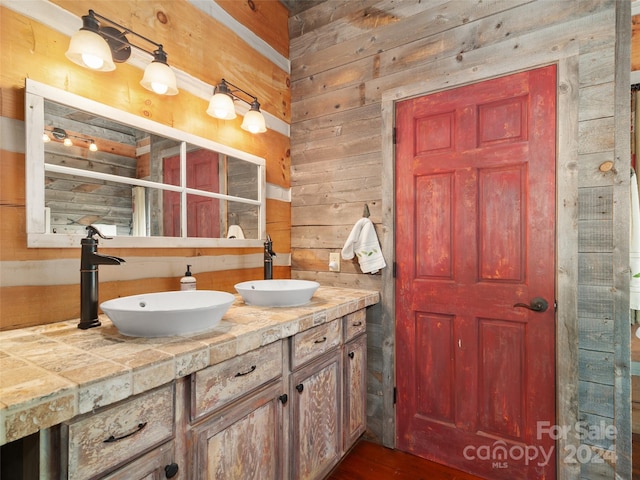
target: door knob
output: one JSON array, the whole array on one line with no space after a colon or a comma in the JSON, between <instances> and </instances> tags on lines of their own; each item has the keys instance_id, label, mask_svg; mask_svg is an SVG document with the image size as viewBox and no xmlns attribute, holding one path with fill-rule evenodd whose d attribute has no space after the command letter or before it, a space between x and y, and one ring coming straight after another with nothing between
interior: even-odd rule
<instances>
[{"instance_id":1,"label":"door knob","mask_svg":"<svg viewBox=\"0 0 640 480\"><path fill-rule=\"evenodd\" d=\"M548 308L548 302L544 298L536 297L531 300L530 304L518 303L514 304L514 308L522 307L537 312L545 312Z\"/></svg>"}]
</instances>

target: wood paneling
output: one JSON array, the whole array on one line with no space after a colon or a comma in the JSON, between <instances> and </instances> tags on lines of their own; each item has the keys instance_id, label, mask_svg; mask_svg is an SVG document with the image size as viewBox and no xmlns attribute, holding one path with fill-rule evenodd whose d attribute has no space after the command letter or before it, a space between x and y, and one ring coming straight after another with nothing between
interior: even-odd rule
<instances>
[{"instance_id":1,"label":"wood paneling","mask_svg":"<svg viewBox=\"0 0 640 480\"><path fill-rule=\"evenodd\" d=\"M227 27L215 21L189 2L157 1L153 3L118 3L105 0L96 0L90 5L93 10L163 45L168 55L169 64L214 86L224 78L257 96L264 110L287 122L290 114L288 74L261 55L256 54L252 47ZM56 4L80 17L87 14L88 5L72 0L54 0ZM270 17L273 35L287 36L283 28L286 18ZM59 48L66 48L68 41L60 42ZM120 75L112 72L114 80ZM61 61L69 63L62 55ZM138 69L137 77L141 76Z\"/></svg>"},{"instance_id":2,"label":"wood paneling","mask_svg":"<svg viewBox=\"0 0 640 480\"><path fill-rule=\"evenodd\" d=\"M252 135L240 129L241 117L229 122L219 121L205 114L208 101L183 90L176 97L159 97L138 85L143 71L127 63L118 64L115 71L96 73L75 65L64 58L70 37L3 6L0 10L0 42L3 46L0 82L1 115L19 121L24 121L24 83L26 77L247 152L265 158L267 182L288 189L290 185L290 142L287 136L272 130L259 135ZM239 36L188 2L165 1L117 4L109 1L97 0L90 8L164 45L170 65L214 86L223 77L258 96L263 110L288 123L290 116L289 74L256 51ZM27 249L26 244L24 154L0 150L0 211L1 223L0 260L13 269L45 271L48 278L28 278L29 285L0 286L2 316L0 330L76 318L79 314L79 288L77 284L56 284L55 260L79 258L79 249ZM233 248L229 249L110 249L106 246L102 252L126 258L163 257L196 257L204 261L215 257L260 254L262 249ZM177 278L151 276L137 280L101 282L100 300L139 293L178 289ZM267 231L274 238L276 252L290 254L290 203L268 199L266 219ZM238 282L262 277L262 267L197 272L198 288L218 289L234 292L233 285ZM277 43L287 42L287 19L280 4L276 10L262 8L261 14ZM77 16L87 15L88 6L76 1L60 0L52 2ZM290 266L275 266L275 278L290 278ZM26 261L47 261L47 264L18 264ZM211 49L218 44L226 47Z\"/></svg>"},{"instance_id":3,"label":"wood paneling","mask_svg":"<svg viewBox=\"0 0 640 480\"><path fill-rule=\"evenodd\" d=\"M629 421L622 394L628 381L623 371L610 365L625 364L626 344L615 340L624 321L626 296L626 204L628 196L627 155L628 94L624 86L625 47L629 49L630 25L625 28L628 3L591 0L567 7L567 3L530 1L476 3L440 1L430 2L394 2L390 0L328 1L290 17L292 96L292 277L312 278L335 285L368 285L381 290L383 277L358 274L357 266L343 261L341 273L328 273L328 253L340 250L365 201L370 204L379 237L393 242L393 217L388 214L391 204L382 194L393 190L393 178L384 178L382 156L389 155L393 114L386 111L385 94L389 100L422 94L427 87L434 91L474 80L560 62L558 96L560 108L558 150L561 157L558 173L559 226L558 239L563 255L558 264L559 306L557 320L568 328L559 336L560 382L581 372L580 396L568 386L560 392L559 405L568 424L596 409L599 401L620 407L604 416L624 432ZM388 327L369 322L369 371L368 420L370 435L386 443L393 444L393 316L390 305L381 305ZM619 440L617 475L627 475L629 446L626 432ZM604 161L615 161L617 171L602 172L598 168ZM564 464L560 467L567 476L579 474L576 466ZM585 475L597 472L594 465L582 466ZM384 289L393 289L393 277L389 274ZM611 468L596 473L611 479Z\"/></svg>"},{"instance_id":4,"label":"wood paneling","mask_svg":"<svg viewBox=\"0 0 640 480\"><path fill-rule=\"evenodd\" d=\"M636 15L632 17L632 39L631 48L631 70L634 71L640 70L640 15Z\"/></svg>"},{"instance_id":5,"label":"wood paneling","mask_svg":"<svg viewBox=\"0 0 640 480\"><path fill-rule=\"evenodd\" d=\"M288 32L283 32L273 28L273 25L283 25L287 23L288 19L288 12L285 6L281 2L270 0L217 0L216 2L233 17L247 27L266 42L279 53L288 59L289 55L289 39Z\"/></svg>"},{"instance_id":6,"label":"wood paneling","mask_svg":"<svg viewBox=\"0 0 640 480\"><path fill-rule=\"evenodd\" d=\"M6 330L49 323L54 319L63 320L80 318L80 289L79 284L71 285L34 285L10 287L0 286L0 330ZM179 276L111 282L100 282L100 302L123 296L162 291L179 290ZM235 293L234 285L239 282L263 278L263 269L259 268L235 270L222 270L210 272L198 272L196 276L198 289L219 290ZM290 278L290 267L274 267L274 278ZM72 249L48 249L51 257L57 252L68 250L74 254L80 254ZM177 251L170 253L178 255ZM78 258L78 273L80 263ZM232 253L234 249L227 252Z\"/></svg>"}]
</instances>

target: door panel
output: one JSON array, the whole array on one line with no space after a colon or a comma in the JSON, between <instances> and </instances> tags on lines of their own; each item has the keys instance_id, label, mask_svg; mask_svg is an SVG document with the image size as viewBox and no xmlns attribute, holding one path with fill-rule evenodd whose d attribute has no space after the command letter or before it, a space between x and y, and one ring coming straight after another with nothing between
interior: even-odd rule
<instances>
[{"instance_id":1,"label":"door panel","mask_svg":"<svg viewBox=\"0 0 640 480\"><path fill-rule=\"evenodd\" d=\"M491 479L555 479L554 455L546 464L541 453L555 449L552 438L537 438L537 421L555 422L555 313L552 307L541 313L514 305L527 304L535 297L545 298L552 306L555 296L555 128L556 71L553 65L397 103L396 114L397 141L396 152L396 310L397 444L399 448ZM478 449L497 455L480 459ZM518 456L525 449L537 458Z\"/></svg>"},{"instance_id":2,"label":"door panel","mask_svg":"<svg viewBox=\"0 0 640 480\"><path fill-rule=\"evenodd\" d=\"M188 194L187 199L187 237L220 238L220 200L207 197ZM219 154L203 149L196 149L187 152L186 179L186 186L192 188L210 192L220 192L219 181ZM165 191L163 195L163 207L164 211L163 220L164 236L181 236L180 226L181 204L181 193ZM164 182L180 186L180 155L169 157L165 157L163 163Z\"/></svg>"}]
</instances>

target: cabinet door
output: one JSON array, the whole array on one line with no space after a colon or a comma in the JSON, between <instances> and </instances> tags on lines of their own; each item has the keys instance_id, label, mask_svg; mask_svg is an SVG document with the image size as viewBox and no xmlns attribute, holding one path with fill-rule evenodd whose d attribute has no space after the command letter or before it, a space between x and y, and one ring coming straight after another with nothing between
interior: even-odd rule
<instances>
[{"instance_id":1,"label":"cabinet door","mask_svg":"<svg viewBox=\"0 0 640 480\"><path fill-rule=\"evenodd\" d=\"M178 476L182 467L177 465L174 460L174 453L173 440L155 449L113 473L103 478L103 480L163 480L169 478L187 478L184 476Z\"/></svg>"},{"instance_id":2,"label":"cabinet door","mask_svg":"<svg viewBox=\"0 0 640 480\"><path fill-rule=\"evenodd\" d=\"M284 392L283 382L280 380L254 394L218 411L193 428L194 457L193 470L188 478L208 480L282 480L282 416L283 404L280 397Z\"/></svg>"},{"instance_id":3,"label":"cabinet door","mask_svg":"<svg viewBox=\"0 0 640 480\"><path fill-rule=\"evenodd\" d=\"M366 335L362 335L345 345L344 354L345 391L344 400L344 451L346 452L364 432L366 428L366 397L367 393L366 376Z\"/></svg>"},{"instance_id":4,"label":"cabinet door","mask_svg":"<svg viewBox=\"0 0 640 480\"><path fill-rule=\"evenodd\" d=\"M292 430L293 440L292 444L293 454L292 478L296 480L310 480L324 478L339 459L342 453L341 440L341 395L342 373L341 350L336 349L292 374L292 385L291 398L292 420L290 426Z\"/></svg>"}]
</instances>

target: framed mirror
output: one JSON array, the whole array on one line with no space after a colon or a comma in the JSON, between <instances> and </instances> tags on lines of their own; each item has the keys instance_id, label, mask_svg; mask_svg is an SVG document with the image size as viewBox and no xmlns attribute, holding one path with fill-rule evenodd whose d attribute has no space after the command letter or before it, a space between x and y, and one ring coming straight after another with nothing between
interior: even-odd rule
<instances>
[{"instance_id":1,"label":"framed mirror","mask_svg":"<svg viewBox=\"0 0 640 480\"><path fill-rule=\"evenodd\" d=\"M86 233L86 225L94 225L109 238L109 247L201 247L234 246L260 247L265 236L265 159L28 79L26 83L26 150L27 234L29 247L77 247Z\"/></svg>"}]
</instances>

